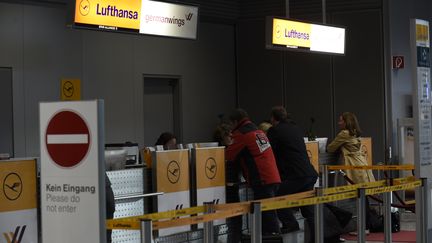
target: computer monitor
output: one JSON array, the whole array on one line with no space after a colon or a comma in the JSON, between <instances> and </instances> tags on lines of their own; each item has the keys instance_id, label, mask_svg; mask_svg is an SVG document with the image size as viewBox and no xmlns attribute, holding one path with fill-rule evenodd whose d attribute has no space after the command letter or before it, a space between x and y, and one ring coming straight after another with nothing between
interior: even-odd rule
<instances>
[{"instance_id":1,"label":"computer monitor","mask_svg":"<svg viewBox=\"0 0 432 243\"><path fill-rule=\"evenodd\" d=\"M122 143L106 144L105 147L106 150L113 150L122 149L126 151L126 156L127 156L126 160L126 164L129 165L135 165L140 164L139 149L138 145L137 143L125 142L127 143Z\"/></svg>"},{"instance_id":2,"label":"computer monitor","mask_svg":"<svg viewBox=\"0 0 432 243\"><path fill-rule=\"evenodd\" d=\"M196 147L202 148L217 147L219 146L218 142L201 142L203 143L198 143L198 146Z\"/></svg>"},{"instance_id":3,"label":"computer monitor","mask_svg":"<svg viewBox=\"0 0 432 243\"><path fill-rule=\"evenodd\" d=\"M126 150L122 149L118 149L114 150L105 150L105 157L106 171L118 170L122 170L126 168L127 153Z\"/></svg>"}]
</instances>

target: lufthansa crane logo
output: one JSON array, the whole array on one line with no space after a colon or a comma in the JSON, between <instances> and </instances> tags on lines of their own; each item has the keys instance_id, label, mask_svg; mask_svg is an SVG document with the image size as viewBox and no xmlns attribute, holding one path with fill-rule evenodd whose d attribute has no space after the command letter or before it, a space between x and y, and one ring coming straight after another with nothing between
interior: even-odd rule
<instances>
[{"instance_id":1,"label":"lufthansa crane logo","mask_svg":"<svg viewBox=\"0 0 432 243\"><path fill-rule=\"evenodd\" d=\"M63 92L64 96L69 98L73 96L74 92L74 87L72 83L73 82L68 81L63 84Z\"/></svg>"},{"instance_id":2,"label":"lufthansa crane logo","mask_svg":"<svg viewBox=\"0 0 432 243\"><path fill-rule=\"evenodd\" d=\"M168 164L167 169L167 177L170 182L170 183L175 184L179 181L180 177L180 167L177 161L173 160Z\"/></svg>"},{"instance_id":3,"label":"lufthansa crane logo","mask_svg":"<svg viewBox=\"0 0 432 243\"><path fill-rule=\"evenodd\" d=\"M282 31L280 26L278 24L276 27L276 38L280 38L282 34Z\"/></svg>"},{"instance_id":4,"label":"lufthansa crane logo","mask_svg":"<svg viewBox=\"0 0 432 243\"><path fill-rule=\"evenodd\" d=\"M79 12L80 10L81 15L85 16L89 14L90 10L90 2L87 0L82 0L80 3L79 8Z\"/></svg>"},{"instance_id":5,"label":"lufthansa crane logo","mask_svg":"<svg viewBox=\"0 0 432 243\"><path fill-rule=\"evenodd\" d=\"M8 174L5 178L3 182L3 191L7 199L13 201L19 198L22 192L23 187L21 177L16 173L13 172Z\"/></svg>"},{"instance_id":6,"label":"lufthansa crane logo","mask_svg":"<svg viewBox=\"0 0 432 243\"><path fill-rule=\"evenodd\" d=\"M213 157L209 157L211 158L208 158L205 164L205 173L207 178L210 179L214 179L216 175L217 171L217 164L214 158Z\"/></svg>"}]
</instances>

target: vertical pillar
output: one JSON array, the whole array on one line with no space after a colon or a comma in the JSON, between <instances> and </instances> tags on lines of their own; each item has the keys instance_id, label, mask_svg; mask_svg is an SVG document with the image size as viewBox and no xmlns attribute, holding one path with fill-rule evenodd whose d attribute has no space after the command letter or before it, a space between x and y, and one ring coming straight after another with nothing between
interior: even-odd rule
<instances>
[{"instance_id":1,"label":"vertical pillar","mask_svg":"<svg viewBox=\"0 0 432 243\"><path fill-rule=\"evenodd\" d=\"M140 223L141 223L141 229L140 233L141 237L141 243L148 243L152 242L152 221L149 219L142 219Z\"/></svg>"},{"instance_id":2,"label":"vertical pillar","mask_svg":"<svg viewBox=\"0 0 432 243\"><path fill-rule=\"evenodd\" d=\"M214 241L214 232L213 221L208 221L210 222L205 222L203 228L203 235L204 243L213 243ZM206 214L209 214L214 212L214 206L213 202L204 202L205 209Z\"/></svg>"},{"instance_id":3,"label":"vertical pillar","mask_svg":"<svg viewBox=\"0 0 432 243\"><path fill-rule=\"evenodd\" d=\"M311 230L315 230L315 242L318 243L322 243L324 242L324 238L323 215L323 205L321 202L320 204L316 204L314 207L315 223L315 229L311 229ZM315 189L316 191L316 196L319 197L323 195L323 189L320 187L319 187Z\"/></svg>"},{"instance_id":4,"label":"vertical pillar","mask_svg":"<svg viewBox=\"0 0 432 243\"><path fill-rule=\"evenodd\" d=\"M259 202L252 202L251 205L252 222L251 231L251 243L261 243L262 241L262 220L261 203Z\"/></svg>"},{"instance_id":5,"label":"vertical pillar","mask_svg":"<svg viewBox=\"0 0 432 243\"><path fill-rule=\"evenodd\" d=\"M358 235L357 235L359 243L365 243L365 239L366 221L366 200L365 189L363 188L359 188L358 190L357 209L357 221Z\"/></svg>"}]
</instances>

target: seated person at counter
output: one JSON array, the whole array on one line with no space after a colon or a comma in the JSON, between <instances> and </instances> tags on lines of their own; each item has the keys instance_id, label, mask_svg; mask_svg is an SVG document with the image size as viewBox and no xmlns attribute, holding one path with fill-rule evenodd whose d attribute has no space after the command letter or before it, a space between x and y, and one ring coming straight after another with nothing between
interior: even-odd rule
<instances>
[{"instance_id":1,"label":"seated person at counter","mask_svg":"<svg viewBox=\"0 0 432 243\"><path fill-rule=\"evenodd\" d=\"M290 118L284 107L280 106L272 107L271 116L271 122L273 125L268 131L268 137L274 153L282 182L277 195L282 196L302 192L313 190L314 185L317 179L318 175L311 163L309 159L303 137L303 132ZM285 208L277 211L278 216L283 226L281 230L283 234L299 230L299 225L291 209ZM314 224L314 210L313 206L301 207L301 213L307 220L311 235L311 242L313 242Z\"/></svg>"},{"instance_id":2,"label":"seated person at counter","mask_svg":"<svg viewBox=\"0 0 432 243\"><path fill-rule=\"evenodd\" d=\"M164 150L168 150L177 149L177 143L175 135L169 132L163 132L159 137L156 143L155 142L155 146L162 145L164 149Z\"/></svg>"},{"instance_id":3,"label":"seated person at counter","mask_svg":"<svg viewBox=\"0 0 432 243\"><path fill-rule=\"evenodd\" d=\"M255 200L270 198L275 196L281 181L271 146L265 133L258 129L255 124L251 122L247 113L241 109L236 109L231 113L230 118L233 125L232 138L233 142L226 149L226 154L227 164L231 163L240 164L242 168L243 175L253 191ZM280 233L280 227L275 210L262 212L262 231L263 235L272 235Z\"/></svg>"}]
</instances>

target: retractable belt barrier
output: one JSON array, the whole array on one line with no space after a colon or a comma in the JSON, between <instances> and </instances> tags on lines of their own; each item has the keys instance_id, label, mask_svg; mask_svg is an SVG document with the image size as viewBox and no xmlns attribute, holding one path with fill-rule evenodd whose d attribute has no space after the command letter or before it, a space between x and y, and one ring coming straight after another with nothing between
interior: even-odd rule
<instances>
[{"instance_id":1,"label":"retractable belt barrier","mask_svg":"<svg viewBox=\"0 0 432 243\"><path fill-rule=\"evenodd\" d=\"M354 198L358 197L358 189L365 188L366 195L370 195L394 191L404 190L418 187L422 184L420 180L417 180L413 177L406 178L400 178L392 180L395 185L387 186L386 181L381 181L357 184L350 186L344 186L324 189L323 196L319 196L315 197L315 191L309 191L285 196L253 201L218 205L214 205L215 213L211 213L202 215L197 215L205 212L205 206L201 206L178 210L173 210L159 213L155 213L139 216L107 220L107 229L119 229L140 230L140 220L147 219L153 220L153 230L195 224L203 223L219 219L228 218L245 214L250 213L251 202L260 202L262 211L274 210L276 209L296 207L319 204ZM191 215L193 216L181 218L178 217ZM170 219L162 221L160 219Z\"/></svg>"},{"instance_id":2,"label":"retractable belt barrier","mask_svg":"<svg viewBox=\"0 0 432 243\"><path fill-rule=\"evenodd\" d=\"M385 165L365 166L356 166L338 165L329 165L327 166L328 170L413 170L415 169L414 165Z\"/></svg>"}]
</instances>

